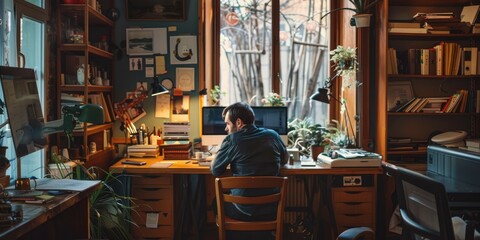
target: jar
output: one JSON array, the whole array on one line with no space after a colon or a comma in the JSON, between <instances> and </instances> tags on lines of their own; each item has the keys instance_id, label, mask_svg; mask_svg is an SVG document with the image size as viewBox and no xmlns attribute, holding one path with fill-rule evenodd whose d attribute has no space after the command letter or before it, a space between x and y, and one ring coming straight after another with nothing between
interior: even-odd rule
<instances>
[{"instance_id":1,"label":"jar","mask_svg":"<svg viewBox=\"0 0 480 240\"><path fill-rule=\"evenodd\" d=\"M109 48L107 39L107 35L102 35L100 39L99 48L106 51L110 51L107 49Z\"/></svg>"}]
</instances>

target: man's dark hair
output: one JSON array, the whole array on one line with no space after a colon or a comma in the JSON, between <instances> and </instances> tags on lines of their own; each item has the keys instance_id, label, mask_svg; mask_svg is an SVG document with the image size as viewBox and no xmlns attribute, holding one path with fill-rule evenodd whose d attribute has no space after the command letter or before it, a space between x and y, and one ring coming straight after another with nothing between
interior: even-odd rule
<instances>
[{"instance_id":1,"label":"man's dark hair","mask_svg":"<svg viewBox=\"0 0 480 240\"><path fill-rule=\"evenodd\" d=\"M229 117L231 118L229 119L233 124L237 119L241 119L244 124L246 124L250 125L254 123L255 119L255 115L253 109L248 104L241 102L237 102L225 108L222 113L222 117L225 119L226 113L230 113Z\"/></svg>"}]
</instances>

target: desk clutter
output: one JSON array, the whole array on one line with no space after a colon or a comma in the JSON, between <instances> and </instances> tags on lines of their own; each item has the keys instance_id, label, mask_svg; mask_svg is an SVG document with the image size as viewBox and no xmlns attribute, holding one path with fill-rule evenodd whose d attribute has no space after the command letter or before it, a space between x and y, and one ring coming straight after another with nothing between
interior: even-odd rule
<instances>
[{"instance_id":1,"label":"desk clutter","mask_svg":"<svg viewBox=\"0 0 480 240\"><path fill-rule=\"evenodd\" d=\"M380 154L370 152L360 149L339 149L331 151L329 154L323 153L319 154L317 158L320 161L333 167L377 167L381 166L382 158Z\"/></svg>"}]
</instances>

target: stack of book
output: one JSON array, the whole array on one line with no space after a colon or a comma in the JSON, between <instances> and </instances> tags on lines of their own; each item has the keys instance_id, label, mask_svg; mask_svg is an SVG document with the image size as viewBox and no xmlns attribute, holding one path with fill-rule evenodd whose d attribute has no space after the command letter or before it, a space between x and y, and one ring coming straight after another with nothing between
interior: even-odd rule
<instances>
[{"instance_id":1,"label":"stack of book","mask_svg":"<svg viewBox=\"0 0 480 240\"><path fill-rule=\"evenodd\" d=\"M388 25L388 31L391 33L413 33L426 34L429 30L425 28L422 28L421 23L417 22L389 22Z\"/></svg>"},{"instance_id":2,"label":"stack of book","mask_svg":"<svg viewBox=\"0 0 480 240\"><path fill-rule=\"evenodd\" d=\"M466 146L464 147L459 147L462 149L475 152L480 153L480 139L467 139L466 142Z\"/></svg>"},{"instance_id":3,"label":"stack of book","mask_svg":"<svg viewBox=\"0 0 480 240\"><path fill-rule=\"evenodd\" d=\"M419 97L415 97L406 102L397 105L390 110L390 112L401 112L414 113L418 112L433 113L441 113L444 107L450 98L451 97L424 97L426 98Z\"/></svg>"},{"instance_id":4,"label":"stack of book","mask_svg":"<svg viewBox=\"0 0 480 240\"><path fill-rule=\"evenodd\" d=\"M163 139L166 141L187 141L189 140L189 136L190 124L189 122L165 122L164 125Z\"/></svg>"},{"instance_id":5,"label":"stack of book","mask_svg":"<svg viewBox=\"0 0 480 240\"><path fill-rule=\"evenodd\" d=\"M193 143L189 142L185 144L180 143L176 144L175 143L171 144L167 143L162 145L161 146L163 150L163 155L165 160L186 160L191 158L193 153Z\"/></svg>"},{"instance_id":6,"label":"stack of book","mask_svg":"<svg viewBox=\"0 0 480 240\"><path fill-rule=\"evenodd\" d=\"M388 141L388 150L391 151L419 151L426 150L428 144L427 140L418 140L407 138L389 138Z\"/></svg>"},{"instance_id":7,"label":"stack of book","mask_svg":"<svg viewBox=\"0 0 480 240\"><path fill-rule=\"evenodd\" d=\"M158 157L159 155L159 146L157 145L148 145L139 144L135 145L132 145L128 146L127 150L127 154L129 158L134 157Z\"/></svg>"}]
</instances>

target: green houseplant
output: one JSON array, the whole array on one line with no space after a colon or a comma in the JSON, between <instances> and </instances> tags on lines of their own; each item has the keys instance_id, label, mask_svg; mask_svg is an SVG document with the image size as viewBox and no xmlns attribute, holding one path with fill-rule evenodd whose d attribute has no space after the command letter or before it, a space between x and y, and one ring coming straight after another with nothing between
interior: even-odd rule
<instances>
[{"instance_id":1,"label":"green houseplant","mask_svg":"<svg viewBox=\"0 0 480 240\"><path fill-rule=\"evenodd\" d=\"M382 0L375 0L371 1L367 0L349 0L349 2L353 4L353 8L349 7L341 8L334 9L328 12L320 18L323 18L328 15L334 12L342 10L349 10L355 12L355 15L353 15L352 19L355 19L349 23L353 26L360 27L368 27L370 24L370 18L372 14L369 14L368 11L376 4Z\"/></svg>"},{"instance_id":2,"label":"green houseplant","mask_svg":"<svg viewBox=\"0 0 480 240\"><path fill-rule=\"evenodd\" d=\"M330 57L330 61L334 64L332 66L336 74L328 80L329 82L336 78L340 76L342 77L342 87L349 87L357 81L351 81L356 79L356 72L358 64L356 52L357 48L347 47L341 46L343 45L338 45L336 48L329 52Z\"/></svg>"},{"instance_id":3,"label":"green houseplant","mask_svg":"<svg viewBox=\"0 0 480 240\"><path fill-rule=\"evenodd\" d=\"M94 239L133 239L129 230L130 225L135 226L137 225L131 220L130 213L135 211L135 205L132 198L127 196L122 196L115 192L114 187L116 185L122 184L121 180L112 171L108 172L100 168L94 166L87 168L80 162L75 161L77 164L74 171L68 173L62 170L67 168L63 163L70 160L56 154L52 154L52 160L57 166L61 178L72 178L82 180L99 180L99 175L106 175L101 181L100 188L94 191L90 196L90 216L91 238Z\"/></svg>"},{"instance_id":4,"label":"green houseplant","mask_svg":"<svg viewBox=\"0 0 480 240\"><path fill-rule=\"evenodd\" d=\"M337 148L346 148L354 146L354 141L350 138L346 132L337 127L340 123L336 120L332 120L331 123L329 123L325 129L324 140L324 144L326 149L328 150Z\"/></svg>"},{"instance_id":5,"label":"green houseplant","mask_svg":"<svg viewBox=\"0 0 480 240\"><path fill-rule=\"evenodd\" d=\"M318 124L313 123L310 118L300 119L296 118L288 122L288 130L289 130L287 135L289 144L290 147L298 149L301 155L306 156L312 156L315 160L319 153L323 152L323 147L328 143L325 138L325 134L327 134L327 129Z\"/></svg>"}]
</instances>

